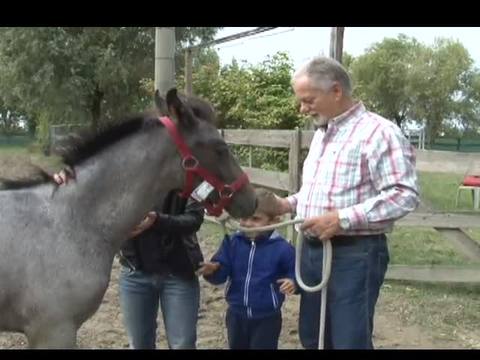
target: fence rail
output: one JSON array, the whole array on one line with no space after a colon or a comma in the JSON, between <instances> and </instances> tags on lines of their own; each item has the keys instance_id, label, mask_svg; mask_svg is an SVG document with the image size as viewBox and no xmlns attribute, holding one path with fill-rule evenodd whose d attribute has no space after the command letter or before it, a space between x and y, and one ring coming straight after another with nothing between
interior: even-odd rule
<instances>
[{"instance_id":1,"label":"fence rail","mask_svg":"<svg viewBox=\"0 0 480 360\"><path fill-rule=\"evenodd\" d=\"M301 151L309 148L315 131L302 131L298 130L221 130L222 135L227 143L231 144L289 149L289 172L270 171L251 167L243 167L254 184L292 193L298 191L301 183ZM413 212L397 222L398 226L425 227L433 228L439 232L461 253L469 260L480 261L480 244L468 236L464 229L469 228L480 228L480 222L477 215L445 213L421 213ZM392 279L435 282L469 282L480 283L480 265L473 265L469 267L430 265L391 265L386 275L386 279ZM417 170L434 171L452 171L463 174L476 163L480 164L480 154L462 154L439 151L417 150ZM293 229L289 229L289 236L293 236Z\"/></svg>"}]
</instances>

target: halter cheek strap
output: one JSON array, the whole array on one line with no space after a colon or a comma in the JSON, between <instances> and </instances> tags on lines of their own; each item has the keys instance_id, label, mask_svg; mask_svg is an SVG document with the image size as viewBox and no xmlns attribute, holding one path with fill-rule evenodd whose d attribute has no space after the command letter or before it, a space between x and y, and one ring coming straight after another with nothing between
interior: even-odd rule
<instances>
[{"instance_id":1,"label":"halter cheek strap","mask_svg":"<svg viewBox=\"0 0 480 360\"><path fill-rule=\"evenodd\" d=\"M231 201L234 194L244 186L249 183L248 176L243 171L240 177L230 184L226 184L205 168L201 167L198 160L191 152L189 148L178 131L175 125L171 119L167 117L160 117L159 121L164 125L175 144L182 158L182 166L186 172L186 180L183 190L180 195L186 199L190 196L194 189L195 176L199 177L211 184L217 191L219 195L219 200L216 204L205 201L201 202L206 208L209 215L220 216L223 210Z\"/></svg>"}]
</instances>

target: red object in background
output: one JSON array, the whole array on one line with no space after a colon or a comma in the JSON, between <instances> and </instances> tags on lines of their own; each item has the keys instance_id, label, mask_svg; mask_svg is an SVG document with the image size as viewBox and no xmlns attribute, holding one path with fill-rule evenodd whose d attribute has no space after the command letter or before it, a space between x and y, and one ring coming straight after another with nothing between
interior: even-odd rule
<instances>
[{"instance_id":1,"label":"red object in background","mask_svg":"<svg viewBox=\"0 0 480 360\"><path fill-rule=\"evenodd\" d=\"M470 176L466 176L463 181L462 185L469 186L476 186L480 187L480 176L476 175L472 175Z\"/></svg>"}]
</instances>

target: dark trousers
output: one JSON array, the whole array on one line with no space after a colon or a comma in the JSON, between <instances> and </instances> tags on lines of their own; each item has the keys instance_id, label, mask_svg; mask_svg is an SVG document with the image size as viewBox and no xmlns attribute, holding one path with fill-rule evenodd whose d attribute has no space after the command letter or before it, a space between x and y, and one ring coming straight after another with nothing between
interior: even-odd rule
<instances>
[{"instance_id":1,"label":"dark trousers","mask_svg":"<svg viewBox=\"0 0 480 360\"><path fill-rule=\"evenodd\" d=\"M226 322L228 337L228 341L230 349L278 349L278 340L281 332L282 320L281 313L279 312L272 316L258 319L249 319L246 317L235 313L228 309L226 316Z\"/></svg>"},{"instance_id":2,"label":"dark trousers","mask_svg":"<svg viewBox=\"0 0 480 360\"><path fill-rule=\"evenodd\" d=\"M332 240L333 253L331 274L328 285L324 345L326 349L373 349L372 336L375 305L378 298L380 288L383 282L389 260L386 238L384 234L368 236L340 237ZM309 293L302 291L300 304L299 325L299 333L302 346L308 349L318 349L319 319L321 300L321 292ZM322 268L323 250L322 243L318 240L310 242L306 239L302 250L301 269L301 274L305 283L310 286L318 284L322 277Z\"/></svg>"}]
</instances>

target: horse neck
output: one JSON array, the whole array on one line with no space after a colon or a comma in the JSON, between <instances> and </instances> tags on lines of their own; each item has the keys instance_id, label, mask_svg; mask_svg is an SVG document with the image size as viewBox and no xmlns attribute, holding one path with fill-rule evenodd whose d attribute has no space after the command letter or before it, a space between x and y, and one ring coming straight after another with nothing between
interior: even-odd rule
<instances>
[{"instance_id":1,"label":"horse neck","mask_svg":"<svg viewBox=\"0 0 480 360\"><path fill-rule=\"evenodd\" d=\"M77 176L76 185L66 192L68 207L77 209L75 214L83 220L82 228L91 230L94 237L103 239L111 244L115 249L119 248L130 232L156 204L161 204L168 192L183 185L183 172L180 166L180 159L174 145L163 128L157 128L148 133L138 133L120 141L87 161L76 169Z\"/></svg>"}]
</instances>

